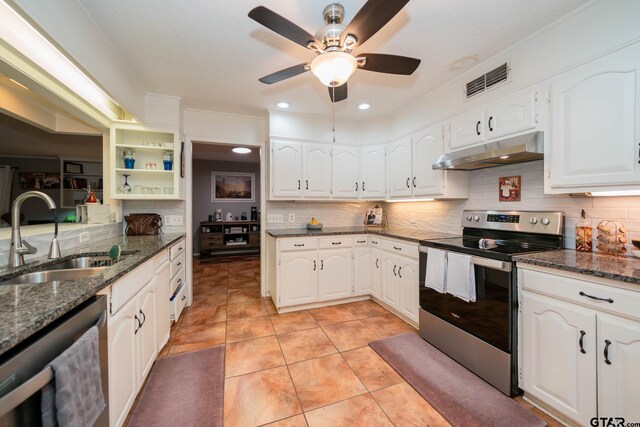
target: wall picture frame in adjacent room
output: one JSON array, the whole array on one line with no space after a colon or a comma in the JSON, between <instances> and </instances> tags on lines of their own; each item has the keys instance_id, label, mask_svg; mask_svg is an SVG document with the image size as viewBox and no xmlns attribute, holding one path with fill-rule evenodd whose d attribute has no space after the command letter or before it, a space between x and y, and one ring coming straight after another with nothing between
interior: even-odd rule
<instances>
[{"instance_id":1,"label":"wall picture frame in adjacent room","mask_svg":"<svg viewBox=\"0 0 640 427\"><path fill-rule=\"evenodd\" d=\"M80 163L66 162L64 164L64 172L70 174L83 174L84 171L83 164Z\"/></svg>"},{"instance_id":2,"label":"wall picture frame in adjacent room","mask_svg":"<svg viewBox=\"0 0 640 427\"><path fill-rule=\"evenodd\" d=\"M213 171L211 174L211 202L236 202L240 201L255 202L255 173L219 172Z\"/></svg>"},{"instance_id":3,"label":"wall picture frame in adjacent room","mask_svg":"<svg viewBox=\"0 0 640 427\"><path fill-rule=\"evenodd\" d=\"M521 176L510 176L508 177L499 177L499 187L498 185L499 201L502 202L508 202L521 201Z\"/></svg>"}]
</instances>

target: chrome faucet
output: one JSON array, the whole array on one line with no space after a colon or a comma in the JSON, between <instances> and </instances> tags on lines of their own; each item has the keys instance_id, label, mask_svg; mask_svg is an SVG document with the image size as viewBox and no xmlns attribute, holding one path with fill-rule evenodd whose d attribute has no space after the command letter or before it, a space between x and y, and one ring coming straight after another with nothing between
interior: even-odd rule
<instances>
[{"instance_id":1,"label":"chrome faucet","mask_svg":"<svg viewBox=\"0 0 640 427\"><path fill-rule=\"evenodd\" d=\"M32 197L38 197L44 201L53 214L55 227L54 232L54 236L51 243L48 258L51 259L56 259L61 257L60 247L58 241L58 224L57 217L55 212L56 208L55 202L47 194L37 191L29 191L18 196L14 201L12 207L12 230L10 251L9 258L9 267L13 268L21 266L25 264L24 257L25 254L35 254L37 249L21 238L20 227L20 211L22 203L26 200Z\"/></svg>"}]
</instances>

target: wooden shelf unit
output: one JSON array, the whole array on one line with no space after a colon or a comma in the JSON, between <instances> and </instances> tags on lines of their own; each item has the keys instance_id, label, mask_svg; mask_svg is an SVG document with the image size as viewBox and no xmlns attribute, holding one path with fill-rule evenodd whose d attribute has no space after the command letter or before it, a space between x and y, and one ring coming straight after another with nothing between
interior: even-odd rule
<instances>
[{"instance_id":1,"label":"wooden shelf unit","mask_svg":"<svg viewBox=\"0 0 640 427\"><path fill-rule=\"evenodd\" d=\"M260 221L228 221L212 222L206 221L200 223L200 257L205 258L218 255L225 255L242 254L259 253L260 249Z\"/></svg>"}]
</instances>

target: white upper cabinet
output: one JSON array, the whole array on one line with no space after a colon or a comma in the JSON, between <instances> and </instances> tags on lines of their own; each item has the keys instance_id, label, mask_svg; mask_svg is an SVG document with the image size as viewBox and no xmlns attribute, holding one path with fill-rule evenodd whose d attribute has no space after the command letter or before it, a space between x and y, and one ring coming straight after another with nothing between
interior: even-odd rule
<instances>
[{"instance_id":1,"label":"white upper cabinet","mask_svg":"<svg viewBox=\"0 0 640 427\"><path fill-rule=\"evenodd\" d=\"M552 140L545 154L549 160L547 176L549 188L578 188L585 192L605 187L623 189L627 186L640 184L639 152L640 130L640 44L636 44L587 63L563 74L551 82L551 108Z\"/></svg>"},{"instance_id":2,"label":"white upper cabinet","mask_svg":"<svg viewBox=\"0 0 640 427\"><path fill-rule=\"evenodd\" d=\"M334 146L332 158L333 169L332 174L332 189L333 197L338 198L358 198L362 191L362 184L359 179L358 164L359 151L357 147L339 146Z\"/></svg>"},{"instance_id":3,"label":"white upper cabinet","mask_svg":"<svg viewBox=\"0 0 640 427\"><path fill-rule=\"evenodd\" d=\"M538 95L536 90L532 89L528 89L503 98L491 104L486 108L485 113L486 124L485 129L486 140L489 140L524 131L537 127L537 120L536 107Z\"/></svg>"},{"instance_id":4,"label":"white upper cabinet","mask_svg":"<svg viewBox=\"0 0 640 427\"><path fill-rule=\"evenodd\" d=\"M385 168L386 154L384 145L378 145L363 147L360 151L360 182L362 190L360 194L361 198L374 199L383 199L385 196Z\"/></svg>"},{"instance_id":5,"label":"white upper cabinet","mask_svg":"<svg viewBox=\"0 0 640 427\"><path fill-rule=\"evenodd\" d=\"M410 137L406 137L388 145L388 151L387 174L389 193L389 197L406 197L412 195L412 189L411 185L412 177L412 143Z\"/></svg>"},{"instance_id":6,"label":"white upper cabinet","mask_svg":"<svg viewBox=\"0 0 640 427\"><path fill-rule=\"evenodd\" d=\"M449 149L453 150L479 143L485 141L484 128L485 120L484 109L476 109L462 114L455 117L451 120L451 127L449 145Z\"/></svg>"},{"instance_id":7,"label":"white upper cabinet","mask_svg":"<svg viewBox=\"0 0 640 427\"><path fill-rule=\"evenodd\" d=\"M327 144L304 144L304 182L303 184L304 196L310 198L329 198L331 194L331 146Z\"/></svg>"},{"instance_id":8,"label":"white upper cabinet","mask_svg":"<svg viewBox=\"0 0 640 427\"><path fill-rule=\"evenodd\" d=\"M443 135L444 130L442 125L437 125L429 128L413 137L413 154L412 163L413 177L411 181L413 196L428 196L439 195L443 193L443 177L445 172L441 170L433 170L432 165L443 153L443 146L444 142Z\"/></svg>"},{"instance_id":9,"label":"white upper cabinet","mask_svg":"<svg viewBox=\"0 0 640 427\"><path fill-rule=\"evenodd\" d=\"M288 142L272 141L271 146L271 180L272 196L276 197L299 198L303 195L302 185L303 149L302 144L295 142Z\"/></svg>"}]
</instances>

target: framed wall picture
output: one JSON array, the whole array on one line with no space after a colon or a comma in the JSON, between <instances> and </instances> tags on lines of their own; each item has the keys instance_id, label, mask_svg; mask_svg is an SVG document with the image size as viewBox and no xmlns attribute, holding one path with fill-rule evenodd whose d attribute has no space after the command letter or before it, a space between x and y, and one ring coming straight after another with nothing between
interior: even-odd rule
<instances>
[{"instance_id":1,"label":"framed wall picture","mask_svg":"<svg viewBox=\"0 0 640 427\"><path fill-rule=\"evenodd\" d=\"M83 174L83 165L79 163L68 162L64 162L64 172L70 174Z\"/></svg>"},{"instance_id":2,"label":"framed wall picture","mask_svg":"<svg viewBox=\"0 0 640 427\"><path fill-rule=\"evenodd\" d=\"M506 202L521 201L521 176L511 176L509 177L500 177L499 180L499 190L498 188L500 202Z\"/></svg>"},{"instance_id":3,"label":"framed wall picture","mask_svg":"<svg viewBox=\"0 0 640 427\"><path fill-rule=\"evenodd\" d=\"M237 202L242 201L251 202L255 202L255 173L217 172L213 171L212 174L212 189L211 202Z\"/></svg>"}]
</instances>

